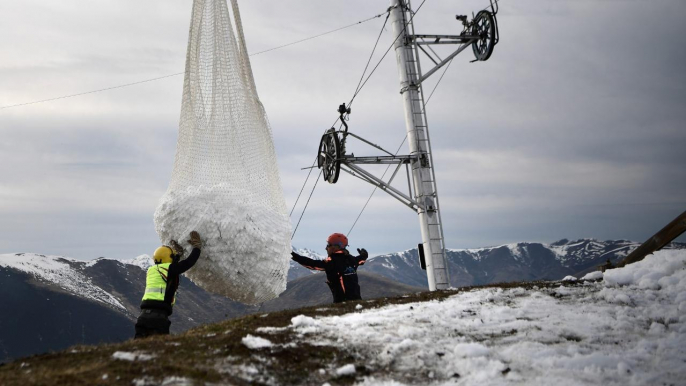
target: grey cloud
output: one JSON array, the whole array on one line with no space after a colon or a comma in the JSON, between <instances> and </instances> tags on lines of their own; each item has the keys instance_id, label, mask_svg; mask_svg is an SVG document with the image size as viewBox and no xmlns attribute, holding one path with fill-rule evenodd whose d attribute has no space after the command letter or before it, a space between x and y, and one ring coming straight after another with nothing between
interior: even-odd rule
<instances>
[{"instance_id":1,"label":"grey cloud","mask_svg":"<svg viewBox=\"0 0 686 386\"><path fill-rule=\"evenodd\" d=\"M500 4L501 41L489 62L469 64L469 51L457 57L427 106L448 247L477 247L516 241L544 241L580 237L645 239L686 208L684 104L686 97L684 25L680 20L686 7L682 2L520 1ZM151 216L171 174L181 98L182 76L128 88L15 109L0 110L0 173L0 213L3 219L0 249L64 254L86 258L99 256L128 257L152 251L157 243ZM0 4L0 34L16 37L0 42L0 106L108 87L183 71L191 1L124 1L103 5L71 1L52 3L25 1ZM270 117L288 209L292 208L307 173L299 169L312 164L321 133L333 122L337 105L350 99L384 19L377 20L287 48L252 57L258 91ZM323 2L311 0L297 3L266 1L240 3L250 53L311 36L385 11L388 1ZM392 51L354 102L350 129L394 152L405 134L395 61ZM318 249L329 232L348 231L373 188L344 174L336 186L320 181L293 244ZM416 215L383 193L377 192L353 231L351 242L377 253L413 248L420 239ZM417 18L418 33L458 33L460 28L452 15L482 8L484 1L427 1ZM387 27L372 64L376 63L392 38ZM376 154L370 148L351 141L348 149L357 155ZM294 226L314 181L310 180L292 220ZM437 80L436 75L425 86L429 91ZM401 188L406 184L403 176L396 183Z\"/></svg>"}]
</instances>

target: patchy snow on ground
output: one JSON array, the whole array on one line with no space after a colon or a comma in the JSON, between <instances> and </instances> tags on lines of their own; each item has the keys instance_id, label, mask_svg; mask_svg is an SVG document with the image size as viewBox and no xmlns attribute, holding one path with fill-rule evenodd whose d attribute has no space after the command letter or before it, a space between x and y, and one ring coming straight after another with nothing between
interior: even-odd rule
<instances>
[{"instance_id":1,"label":"patchy snow on ground","mask_svg":"<svg viewBox=\"0 0 686 386\"><path fill-rule=\"evenodd\" d=\"M669 250L655 253L644 260L620 269L608 270L604 275L596 273L575 283L560 282L559 288L537 290L488 288L463 292L441 301L406 304L364 310L340 316L311 318L303 315L294 317L289 328L296 333L299 341L345 348L355 353L357 362L369 368L375 377L357 377L360 385L396 385L416 384L439 385L622 385L683 385L686 378L686 251Z\"/></svg>"},{"instance_id":2,"label":"patchy snow on ground","mask_svg":"<svg viewBox=\"0 0 686 386\"><path fill-rule=\"evenodd\" d=\"M336 375L340 376L344 376L351 375L356 373L356 369L354 365L352 364L347 364L335 370Z\"/></svg>"},{"instance_id":3,"label":"patchy snow on ground","mask_svg":"<svg viewBox=\"0 0 686 386\"><path fill-rule=\"evenodd\" d=\"M147 377L135 379L132 381L132 385L137 386L192 386L197 383L192 380L187 378L172 376L164 379L161 384L157 379L151 377Z\"/></svg>"},{"instance_id":4,"label":"patchy snow on ground","mask_svg":"<svg viewBox=\"0 0 686 386\"><path fill-rule=\"evenodd\" d=\"M112 356L112 358L117 360L132 361L147 361L154 358L156 356L138 352L132 352L116 351Z\"/></svg>"},{"instance_id":5,"label":"patchy snow on ground","mask_svg":"<svg viewBox=\"0 0 686 386\"><path fill-rule=\"evenodd\" d=\"M599 271L594 271L587 274L580 279L585 280L598 280L603 278L603 272Z\"/></svg>"},{"instance_id":6,"label":"patchy snow on ground","mask_svg":"<svg viewBox=\"0 0 686 386\"><path fill-rule=\"evenodd\" d=\"M248 335L242 338L242 343L250 349L255 349L268 348L273 346L272 342L266 339L248 334Z\"/></svg>"}]
</instances>

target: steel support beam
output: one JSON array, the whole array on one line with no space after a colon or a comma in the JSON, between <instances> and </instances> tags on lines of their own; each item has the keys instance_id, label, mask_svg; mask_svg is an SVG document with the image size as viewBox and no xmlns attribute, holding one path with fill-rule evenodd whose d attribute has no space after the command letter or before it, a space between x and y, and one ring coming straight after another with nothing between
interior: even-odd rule
<instances>
[{"instance_id":1,"label":"steel support beam","mask_svg":"<svg viewBox=\"0 0 686 386\"><path fill-rule=\"evenodd\" d=\"M421 77L414 85L419 85L425 80L446 64L465 49L471 45L471 42L466 43L460 47L454 52L447 57L432 69Z\"/></svg>"},{"instance_id":2,"label":"steel support beam","mask_svg":"<svg viewBox=\"0 0 686 386\"><path fill-rule=\"evenodd\" d=\"M420 209L424 209L424 205L411 198L377 177L365 170L355 165L351 164L345 164L345 166L349 168L353 171L359 174L372 183L380 188L385 191L391 192L404 200ZM343 165L341 165L343 170Z\"/></svg>"},{"instance_id":3,"label":"steel support beam","mask_svg":"<svg viewBox=\"0 0 686 386\"><path fill-rule=\"evenodd\" d=\"M416 213L420 209L421 205L407 196L401 193L384 182L372 176L368 173L360 173L361 168L356 168L351 165L341 165L341 170L352 175L353 176L378 187L397 200L411 209ZM357 170L348 170L348 168L353 169Z\"/></svg>"},{"instance_id":4,"label":"steel support beam","mask_svg":"<svg viewBox=\"0 0 686 386\"><path fill-rule=\"evenodd\" d=\"M347 156L342 160L344 163L355 164L403 164L410 163L416 157L406 156L374 156L362 157Z\"/></svg>"}]
</instances>

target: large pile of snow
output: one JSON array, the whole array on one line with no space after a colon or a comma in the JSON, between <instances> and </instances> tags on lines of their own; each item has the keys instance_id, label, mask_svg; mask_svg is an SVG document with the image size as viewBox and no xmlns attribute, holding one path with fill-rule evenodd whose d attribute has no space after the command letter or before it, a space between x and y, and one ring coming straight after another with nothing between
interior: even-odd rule
<instances>
[{"instance_id":1,"label":"large pile of snow","mask_svg":"<svg viewBox=\"0 0 686 386\"><path fill-rule=\"evenodd\" d=\"M686 376L686 251L660 251L626 268L607 271L602 281L581 280L575 283L560 283L559 287L528 290L521 288L508 289L492 288L459 293L444 300L391 306L332 317L313 318L302 315L294 318L289 328L300 336L297 340L319 345L337 346L355 352L358 360L377 374L386 372L388 376L357 378L360 384L373 385L429 384L433 385L510 384L543 385L643 385L682 384Z\"/></svg>"},{"instance_id":2,"label":"large pile of snow","mask_svg":"<svg viewBox=\"0 0 686 386\"><path fill-rule=\"evenodd\" d=\"M199 187L195 189L189 188L181 194L168 191L154 215L160 239L165 243L174 238L190 252L191 247L186 241L193 230L199 232L203 241L202 254L196 265L185 275L207 291L220 294L241 302L252 304L272 299L285 290L287 273L290 260L290 225L285 215L271 208L252 203L247 193L227 192L229 187L223 185L213 188Z\"/></svg>"},{"instance_id":3,"label":"large pile of snow","mask_svg":"<svg viewBox=\"0 0 686 386\"><path fill-rule=\"evenodd\" d=\"M233 18L225 0L194 0L189 38L179 132L174 167L170 184L155 213L156 230L163 244L175 239L184 245L190 231L199 231L204 241L200 261L186 275L204 289L245 303L254 304L275 298L286 289L287 272L289 264L291 228L282 191L271 132L267 117L256 91L236 1L231 1Z\"/></svg>"}]
</instances>

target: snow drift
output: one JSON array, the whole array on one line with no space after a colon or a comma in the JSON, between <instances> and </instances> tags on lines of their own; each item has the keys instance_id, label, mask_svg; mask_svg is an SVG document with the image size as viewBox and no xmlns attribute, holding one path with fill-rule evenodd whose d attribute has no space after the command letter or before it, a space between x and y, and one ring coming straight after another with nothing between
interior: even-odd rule
<instances>
[{"instance_id":1,"label":"snow drift","mask_svg":"<svg viewBox=\"0 0 686 386\"><path fill-rule=\"evenodd\" d=\"M486 288L461 292L442 301L411 303L358 311L340 316L312 317L301 315L292 318L291 325L285 328L296 334L295 341L316 345L346 348L355 353L354 361L365 365L370 375L357 379L357 385L468 385L477 384L500 385L637 385L682 384L686 373L686 251L659 251L642 261L625 267L591 275L574 282L561 282L540 288ZM280 330L269 326L257 330L267 336Z\"/></svg>"}]
</instances>

